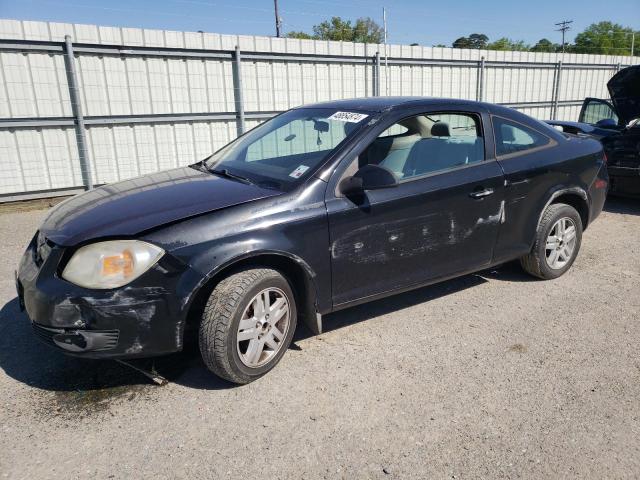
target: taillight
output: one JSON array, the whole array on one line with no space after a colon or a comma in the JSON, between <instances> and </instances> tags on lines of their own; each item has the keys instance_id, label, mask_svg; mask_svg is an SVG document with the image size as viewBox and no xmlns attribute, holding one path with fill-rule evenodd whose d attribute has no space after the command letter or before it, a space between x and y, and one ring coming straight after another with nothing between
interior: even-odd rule
<instances>
[{"instance_id":1,"label":"taillight","mask_svg":"<svg viewBox=\"0 0 640 480\"><path fill-rule=\"evenodd\" d=\"M603 161L606 165L608 163L608 159L605 151L603 151L603 156L602 154L603 160Z\"/></svg>"},{"instance_id":2,"label":"taillight","mask_svg":"<svg viewBox=\"0 0 640 480\"><path fill-rule=\"evenodd\" d=\"M596 189L603 189L607 187L608 183L606 180L600 179L596 179L594 185Z\"/></svg>"}]
</instances>

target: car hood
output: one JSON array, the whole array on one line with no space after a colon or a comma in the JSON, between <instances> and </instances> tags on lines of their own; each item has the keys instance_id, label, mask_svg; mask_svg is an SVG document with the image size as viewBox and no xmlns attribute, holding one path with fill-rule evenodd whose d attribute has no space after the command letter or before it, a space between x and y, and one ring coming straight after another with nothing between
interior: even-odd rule
<instances>
[{"instance_id":1,"label":"car hood","mask_svg":"<svg viewBox=\"0 0 640 480\"><path fill-rule=\"evenodd\" d=\"M59 245L70 246L96 238L104 237L131 236L162 225L250 201L277 195L282 192L246 184L188 167L183 167L131 179L103 186L68 199L52 209L40 228L41 233L51 241Z\"/></svg>"},{"instance_id":2,"label":"car hood","mask_svg":"<svg viewBox=\"0 0 640 480\"><path fill-rule=\"evenodd\" d=\"M618 114L625 124L636 118L640 118L640 65L635 65L621 70L610 79L607 85L613 104Z\"/></svg>"}]
</instances>

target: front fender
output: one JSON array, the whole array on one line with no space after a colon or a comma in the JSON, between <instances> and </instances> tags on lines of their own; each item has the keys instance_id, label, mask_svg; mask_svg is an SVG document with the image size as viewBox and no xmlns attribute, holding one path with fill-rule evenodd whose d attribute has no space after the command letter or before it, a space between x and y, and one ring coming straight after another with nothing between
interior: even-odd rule
<instances>
[{"instance_id":1,"label":"front fender","mask_svg":"<svg viewBox=\"0 0 640 480\"><path fill-rule=\"evenodd\" d=\"M202 279L190 295L189 302L193 300L202 287L222 272L226 271L234 265L255 258L272 258L281 259L300 269L311 288L306 289L314 299L310 304L316 306L317 311L324 313L332 310L331 291L331 273L327 214L324 202L325 183L319 180L312 181L304 191L261 200L194 218L148 233L147 240L162 247L169 253L187 264L201 275Z\"/></svg>"},{"instance_id":2,"label":"front fender","mask_svg":"<svg viewBox=\"0 0 640 480\"><path fill-rule=\"evenodd\" d=\"M291 276L290 281L298 280L301 276L298 272L302 274L303 285L294 284L293 288L302 294L299 298L304 299L303 304L298 305L299 315L314 334L322 333L322 320L319 312L320 308L318 304L319 293L316 273L308 263L298 256L284 251L264 249L260 250L254 250L249 253L244 253L228 259L223 263L213 268L194 289L191 302L205 285L217 278L223 278L227 272L233 271L237 267L253 265L270 267L279 270L284 270L283 274Z\"/></svg>"}]
</instances>

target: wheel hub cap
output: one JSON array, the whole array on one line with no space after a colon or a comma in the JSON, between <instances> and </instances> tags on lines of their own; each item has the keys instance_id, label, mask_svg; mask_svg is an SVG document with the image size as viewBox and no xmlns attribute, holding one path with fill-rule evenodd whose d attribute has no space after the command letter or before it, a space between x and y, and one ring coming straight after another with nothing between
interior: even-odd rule
<instances>
[{"instance_id":1,"label":"wheel hub cap","mask_svg":"<svg viewBox=\"0 0 640 480\"><path fill-rule=\"evenodd\" d=\"M576 233L576 226L574 222L571 218L565 217L558 220L553 226L546 241L545 253L548 266L553 269L560 269L567 265L572 259L577 240Z\"/></svg>"},{"instance_id":2,"label":"wheel hub cap","mask_svg":"<svg viewBox=\"0 0 640 480\"><path fill-rule=\"evenodd\" d=\"M240 320L237 335L237 350L242 363L249 367L257 367L267 364L280 351L289 328L290 320L290 305L286 294L278 288L268 288L258 293L247 305Z\"/></svg>"}]
</instances>

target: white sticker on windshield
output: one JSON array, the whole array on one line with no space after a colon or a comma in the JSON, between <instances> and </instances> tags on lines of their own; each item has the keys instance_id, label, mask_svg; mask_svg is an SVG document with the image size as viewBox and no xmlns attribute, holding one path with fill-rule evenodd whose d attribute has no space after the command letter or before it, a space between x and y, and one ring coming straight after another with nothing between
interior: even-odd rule
<instances>
[{"instance_id":1,"label":"white sticker on windshield","mask_svg":"<svg viewBox=\"0 0 640 480\"><path fill-rule=\"evenodd\" d=\"M310 167L304 165L300 165L293 171L288 175L291 177L296 178L300 178L309 168Z\"/></svg>"},{"instance_id":2,"label":"white sticker on windshield","mask_svg":"<svg viewBox=\"0 0 640 480\"><path fill-rule=\"evenodd\" d=\"M329 120L333 120L352 123L357 123L363 120L369 116L361 113L351 112L345 112L339 111L328 117Z\"/></svg>"}]
</instances>

